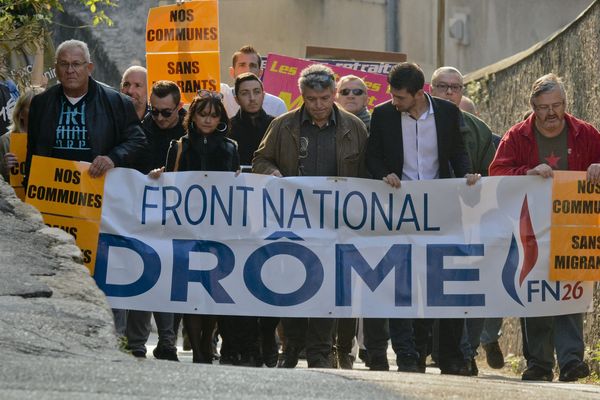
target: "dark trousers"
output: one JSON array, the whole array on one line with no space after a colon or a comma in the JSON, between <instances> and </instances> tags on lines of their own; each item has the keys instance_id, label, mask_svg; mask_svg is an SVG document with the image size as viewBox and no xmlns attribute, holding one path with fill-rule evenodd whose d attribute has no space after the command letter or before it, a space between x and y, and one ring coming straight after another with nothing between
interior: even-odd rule
<instances>
[{"instance_id":1,"label":"dark trousers","mask_svg":"<svg viewBox=\"0 0 600 400\"><path fill-rule=\"evenodd\" d=\"M334 336L335 344L336 349L338 354L351 354L352 348L353 340L357 333L357 328L358 320L355 318L337 318L336 321L336 327Z\"/></svg>"},{"instance_id":2,"label":"dark trousers","mask_svg":"<svg viewBox=\"0 0 600 400\"><path fill-rule=\"evenodd\" d=\"M328 359L332 346L332 334L335 320L332 318L283 318L281 319L287 340L287 346L288 350L293 349L298 350L305 348L308 363L324 359Z\"/></svg>"},{"instance_id":3,"label":"dark trousers","mask_svg":"<svg viewBox=\"0 0 600 400\"><path fill-rule=\"evenodd\" d=\"M425 366L426 358L429 352L428 348L434 319L395 319L365 318L364 323L365 346L370 357L385 357L388 345L388 340L391 339L393 349L398 359L407 358L415 358L421 367ZM464 326L464 319L439 319L440 332L439 341L439 364L441 369L445 369L448 365L464 363L464 358L460 348L460 344Z\"/></svg>"},{"instance_id":4,"label":"dark trousers","mask_svg":"<svg viewBox=\"0 0 600 400\"><path fill-rule=\"evenodd\" d=\"M213 354L212 349L212 342L217 320L216 316L211 315L183 314L183 323L187 333L193 352L193 363L212 363Z\"/></svg>"}]
</instances>

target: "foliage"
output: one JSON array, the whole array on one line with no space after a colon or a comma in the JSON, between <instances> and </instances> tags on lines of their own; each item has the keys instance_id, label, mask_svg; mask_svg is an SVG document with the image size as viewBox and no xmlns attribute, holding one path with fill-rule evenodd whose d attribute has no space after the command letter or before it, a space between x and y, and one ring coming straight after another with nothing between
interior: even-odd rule
<instances>
[{"instance_id":1,"label":"foliage","mask_svg":"<svg viewBox=\"0 0 600 400\"><path fill-rule=\"evenodd\" d=\"M52 19L55 12L62 12L64 0L0 0L0 78L5 75L7 54L23 50L29 53L34 52L35 46L42 43L48 30L52 23ZM112 21L105 13L105 8L117 6L113 0L76 0L89 11L92 25L105 24L111 27Z\"/></svg>"}]
</instances>

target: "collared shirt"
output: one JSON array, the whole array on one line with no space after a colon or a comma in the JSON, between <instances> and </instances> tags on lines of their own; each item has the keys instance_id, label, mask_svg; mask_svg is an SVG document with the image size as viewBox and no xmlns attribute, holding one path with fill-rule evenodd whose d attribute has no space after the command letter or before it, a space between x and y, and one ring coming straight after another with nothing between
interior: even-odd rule
<instances>
[{"instance_id":1,"label":"collared shirt","mask_svg":"<svg viewBox=\"0 0 600 400\"><path fill-rule=\"evenodd\" d=\"M435 179L439 177L439 168L437 134L433 107L431 97L426 94L426 98L429 105L428 109L416 120L410 116L408 112L402 112L401 118L402 124L402 136L404 156L404 162L401 180L420 180Z\"/></svg>"},{"instance_id":2,"label":"collared shirt","mask_svg":"<svg viewBox=\"0 0 600 400\"><path fill-rule=\"evenodd\" d=\"M326 125L320 127L314 123L304 107L301 116L299 160L299 175L308 176L337 176L336 145L336 126L337 122L336 118L335 111L332 112Z\"/></svg>"}]
</instances>

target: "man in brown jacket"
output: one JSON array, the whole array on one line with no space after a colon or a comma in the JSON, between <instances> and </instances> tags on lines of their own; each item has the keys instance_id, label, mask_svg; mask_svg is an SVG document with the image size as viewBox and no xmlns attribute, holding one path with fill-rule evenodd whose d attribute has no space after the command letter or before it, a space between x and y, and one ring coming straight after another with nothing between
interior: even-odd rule
<instances>
[{"instance_id":1,"label":"man in brown jacket","mask_svg":"<svg viewBox=\"0 0 600 400\"><path fill-rule=\"evenodd\" d=\"M302 70L298 83L305 104L299 109L291 111L275 119L270 125L253 159L253 172L281 177L296 176L328 176L367 177L365 162L365 154L367 138L366 128L362 121L355 116L339 108L334 104L336 89L335 77L332 69L320 64L316 64ZM283 367L294 368L298 361L298 354L305 346L308 368L329 368L333 365L329 359L332 346L332 331L335 319L327 318L281 318L287 342Z\"/></svg>"}]
</instances>

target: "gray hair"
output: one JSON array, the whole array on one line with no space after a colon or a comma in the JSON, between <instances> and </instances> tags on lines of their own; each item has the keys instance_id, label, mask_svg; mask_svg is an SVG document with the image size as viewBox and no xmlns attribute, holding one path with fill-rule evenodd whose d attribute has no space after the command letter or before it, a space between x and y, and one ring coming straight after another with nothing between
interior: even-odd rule
<instances>
[{"instance_id":1,"label":"gray hair","mask_svg":"<svg viewBox=\"0 0 600 400\"><path fill-rule=\"evenodd\" d=\"M340 78L338 82L337 81L337 86L338 90L344 83L352 81L357 81L361 87L366 93L368 89L363 79L355 75L349 74L351 75L346 75Z\"/></svg>"},{"instance_id":2,"label":"gray hair","mask_svg":"<svg viewBox=\"0 0 600 400\"><path fill-rule=\"evenodd\" d=\"M64 50L74 48L78 48L82 50L84 54L85 61L89 63L91 62L90 54L88 46L85 42L74 39L70 39L63 42L57 47L55 54L57 60L60 53Z\"/></svg>"},{"instance_id":3,"label":"gray hair","mask_svg":"<svg viewBox=\"0 0 600 400\"><path fill-rule=\"evenodd\" d=\"M463 76L458 69L455 68L450 66L444 66L435 70L432 75L431 82L432 84L436 82L439 76L439 75L447 73L453 73L459 76L461 83L463 82Z\"/></svg>"},{"instance_id":4,"label":"gray hair","mask_svg":"<svg viewBox=\"0 0 600 400\"><path fill-rule=\"evenodd\" d=\"M314 64L301 71L300 77L298 80L298 85L301 93L304 93L305 89L308 88L320 91L328 89L334 91L336 86L335 75L332 69L322 64Z\"/></svg>"},{"instance_id":5,"label":"gray hair","mask_svg":"<svg viewBox=\"0 0 600 400\"><path fill-rule=\"evenodd\" d=\"M564 102L566 100L566 94L563 83L562 79L553 73L549 73L537 79L532 86L530 97L530 104L533 108L534 105L533 100L539 96L545 93L553 91L559 89Z\"/></svg>"}]
</instances>

